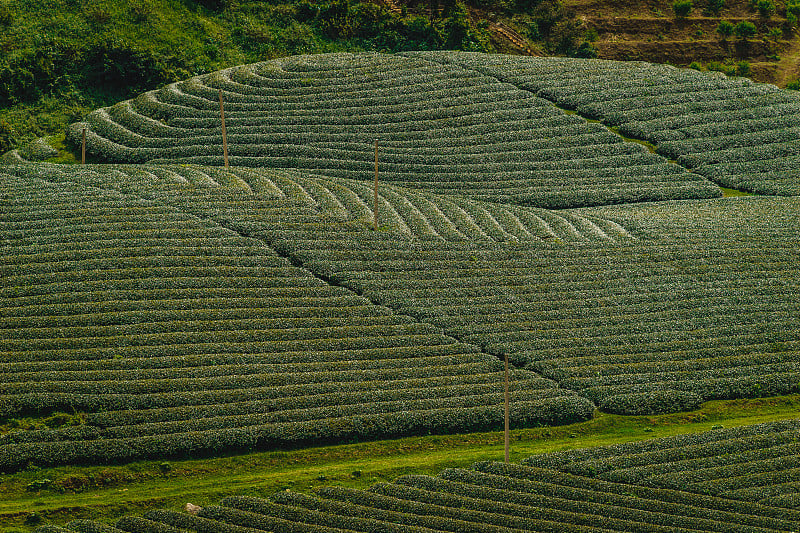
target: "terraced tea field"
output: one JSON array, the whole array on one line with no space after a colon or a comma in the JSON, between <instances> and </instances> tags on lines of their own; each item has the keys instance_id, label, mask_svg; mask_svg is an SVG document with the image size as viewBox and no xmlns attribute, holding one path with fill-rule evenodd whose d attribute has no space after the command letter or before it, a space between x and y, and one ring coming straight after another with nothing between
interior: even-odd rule
<instances>
[{"instance_id":1,"label":"terraced tea field","mask_svg":"<svg viewBox=\"0 0 800 533\"><path fill-rule=\"evenodd\" d=\"M414 53L389 56L374 54L303 56L238 67L181 82L93 113L69 131L74 140L86 130L89 153L98 163L74 166L27 162L0 167L0 420L69 413L68 422L0 433L0 470L7 473L58 465L123 463L141 459L173 459L418 435L498 430L504 423L504 358L511 362L511 425L518 428L588 421L596 409L630 416L693 410L705 401L800 393L800 279L798 174L791 163L796 145L797 96L770 86L654 65L548 58L510 58L461 53ZM408 477L361 492L327 488L314 497L288 492L266 501L231 497L196 518L163 510L118 522L115 529L129 531L215 530L368 531L450 530L797 531L796 421L746 430L711 432L692 449L679 440L531 458L526 466L482 465L433 477ZM223 94L231 165L224 167L218 95ZM721 185L759 193L744 197L722 197ZM92 522L75 522L70 531L115 530ZM379 151L379 188L373 186L375 140Z\"/></svg>"},{"instance_id":2,"label":"terraced tea field","mask_svg":"<svg viewBox=\"0 0 800 533\"><path fill-rule=\"evenodd\" d=\"M278 492L271 500L234 495L193 515L166 510L152 510L140 517L126 516L110 527L95 522L75 521L63 527L40 528L41 533L91 532L222 531L250 532L261 531L453 531L464 532L549 531L582 532L631 531L686 532L690 531L771 532L796 531L800 522L800 512L780 496L763 498L768 494L796 491L797 485L780 484L781 475L790 463L798 459L796 448L798 421L715 431L702 434L623 446L587 449L532 457L522 465L482 461L468 469L447 469L436 476L408 475L361 490L333 486L321 488L314 496L290 491ZM758 471L773 454L773 463L782 463L784 470L748 477L754 489L740 489L732 493L708 494L701 482L687 487L682 481L701 478L713 481L716 472L720 485L740 486L745 484L724 471L735 467ZM640 475L644 471L668 474L646 477ZM778 507L754 501L760 498Z\"/></svg>"},{"instance_id":3,"label":"terraced tea field","mask_svg":"<svg viewBox=\"0 0 800 533\"><path fill-rule=\"evenodd\" d=\"M449 64L458 64L505 81L589 118L594 118L628 136L656 144L658 153L723 186L770 195L798 195L797 160L800 148L799 99L796 92L781 90L770 84L756 84L745 78L732 78L662 65L597 60L593 61L556 58L508 58L504 56L479 54L422 53L423 57Z\"/></svg>"},{"instance_id":4,"label":"terraced tea field","mask_svg":"<svg viewBox=\"0 0 800 533\"><path fill-rule=\"evenodd\" d=\"M3 240L7 251L3 258L2 416L13 417L32 412L77 411L88 413L80 426L12 433L0 436L0 465L6 472L34 464L93 463L227 451L392 436L423 432L489 429L502 422L502 362L441 332L438 328L373 303L347 289L325 283L305 269L294 266L260 241L159 203L93 188L6 176L4 180ZM561 423L588 418L593 408L588 401L532 373L517 369L514 373L517 423ZM320 226L321 217L292 201L275 201L258 213L264 223L302 222Z\"/></svg>"},{"instance_id":5,"label":"terraced tea field","mask_svg":"<svg viewBox=\"0 0 800 533\"><path fill-rule=\"evenodd\" d=\"M225 70L213 75L177 83L94 113L69 131L76 141L87 127L88 151L104 161L133 163L162 162L222 165L223 156L218 93L223 94L232 166L291 168L337 177L364 179L373 168L373 141L378 140L384 181L433 192L499 202L550 207L567 207L636 201L718 196L719 190L700 177L651 153L640 144L628 143L602 126L566 113L527 90L473 70L416 57L344 54L290 58Z\"/></svg>"}]
</instances>

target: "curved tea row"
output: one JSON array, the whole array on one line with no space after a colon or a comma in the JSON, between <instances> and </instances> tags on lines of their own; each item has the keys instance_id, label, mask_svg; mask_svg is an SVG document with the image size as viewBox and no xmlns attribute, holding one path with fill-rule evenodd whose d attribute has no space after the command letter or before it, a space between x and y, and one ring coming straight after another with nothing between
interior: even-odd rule
<instances>
[{"instance_id":1,"label":"curved tea row","mask_svg":"<svg viewBox=\"0 0 800 533\"><path fill-rule=\"evenodd\" d=\"M797 466L800 458L800 420L787 421L734 428L721 428L697 435L686 435L650 441L542 455L526 459L525 464L542 468L552 468L579 475L590 476L617 483L635 484L649 487L674 489L780 507L800 509L800 470Z\"/></svg>"},{"instance_id":2,"label":"curved tea row","mask_svg":"<svg viewBox=\"0 0 800 533\"><path fill-rule=\"evenodd\" d=\"M509 354L512 360L583 394L607 411L634 414L690 409L707 399L784 394L800 392L797 335L799 324L797 229L793 221L799 205L795 199L755 198L696 202L690 206L658 204L593 210L646 233L660 231L660 236L609 246L497 246L406 244L391 247L368 240L325 239L311 233L269 234L276 247L303 261L306 268L391 308L442 328L447 334L498 355Z\"/></svg>"},{"instance_id":3,"label":"curved tea row","mask_svg":"<svg viewBox=\"0 0 800 533\"><path fill-rule=\"evenodd\" d=\"M378 143L382 180L437 193L453 193L479 199L545 207L568 207L682 198L705 198L719 196L719 190L707 181L596 124L563 112L546 100L497 79L454 64L442 64L420 56L368 54L329 54L288 58L234 68L180 82L90 114L84 123L72 125L69 135L77 143L86 128L89 152L104 161L132 163L153 162L222 165L223 159L219 97L223 96L231 164L238 166L299 169L328 176L370 180L374 165L374 142Z\"/></svg>"},{"instance_id":4,"label":"curved tea row","mask_svg":"<svg viewBox=\"0 0 800 533\"><path fill-rule=\"evenodd\" d=\"M526 531L607 532L611 531L677 533L693 531L752 533L786 532L800 529L800 510L780 506L780 501L770 505L669 488L655 488L629 481L616 481L587 477L587 472L573 473L559 469L562 464L570 467L569 458L579 459L579 469L597 455L598 465L628 462L627 448L646 447L667 451L670 441L693 441L695 451L705 442L712 447L705 455L706 464L727 460L726 451L742 449L760 439L780 439L787 426L796 432L798 421L773 426L753 426L725 432L731 438L726 445L713 446L719 440L715 432L654 441L646 445L631 445L556 453L543 459L533 457L524 465L483 462L466 469L446 469L436 476L408 475L361 490L332 486L319 488L313 496L286 490L266 499L233 495L216 504L201 509L197 515L165 510L148 511L142 516L126 516L110 526L88 521L75 521L63 527L41 527L36 533L122 533L189 532L223 531L246 533L261 531L326 532L354 531L367 532L389 531L418 532L510 532ZM701 462L682 471L687 476L704 473ZM765 492L781 486L775 478L773 484L761 485ZM737 476L730 472L726 479L733 481Z\"/></svg>"},{"instance_id":5,"label":"curved tea row","mask_svg":"<svg viewBox=\"0 0 800 533\"><path fill-rule=\"evenodd\" d=\"M81 414L79 424L50 429L18 431L0 435L0 471L10 471L33 465L96 463L176 456L434 432L461 432L501 427L503 418L503 364L497 359L441 333L440 329L374 304L345 288L332 286L279 256L262 242L163 204L116 192L73 183L55 184L33 177L1 176L0 281L0 415L6 418L62 411ZM591 403L528 371L514 371L515 424L569 422L591 416ZM321 220L310 208L272 199L271 221Z\"/></svg>"},{"instance_id":6,"label":"curved tea row","mask_svg":"<svg viewBox=\"0 0 800 533\"><path fill-rule=\"evenodd\" d=\"M83 184L130 191L135 194L153 194L158 191L175 193L182 188L219 189L211 194L245 194L249 200L255 198L288 208L295 207L299 213L317 213L329 224L357 222L365 229L374 225L375 193L373 184L361 181L302 174L297 172L235 167L226 168L190 165L88 165L79 169L43 164L36 167L36 175L52 181L71 181L79 178ZM572 211L558 211L481 201L456 195L440 195L381 183L378 188L378 221L381 231L391 234L392 238L446 241L492 241L621 242L635 239L635 235L611 219ZM26 165L5 167L7 171L29 175L32 169Z\"/></svg>"},{"instance_id":7,"label":"curved tea row","mask_svg":"<svg viewBox=\"0 0 800 533\"><path fill-rule=\"evenodd\" d=\"M501 80L616 128L622 134L656 143L658 153L724 186L763 194L800 195L800 179L796 170L800 159L800 96L794 91L783 91L772 85L754 83L747 79L647 63L563 58L522 58L485 54L430 52L409 55L467 67Z\"/></svg>"}]
</instances>

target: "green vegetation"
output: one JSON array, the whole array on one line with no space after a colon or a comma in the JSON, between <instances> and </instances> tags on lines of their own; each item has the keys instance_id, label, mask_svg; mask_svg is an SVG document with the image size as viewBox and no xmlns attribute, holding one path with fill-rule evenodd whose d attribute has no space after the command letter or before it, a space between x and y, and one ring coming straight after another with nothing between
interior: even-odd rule
<instances>
[{"instance_id":1,"label":"green vegetation","mask_svg":"<svg viewBox=\"0 0 800 533\"><path fill-rule=\"evenodd\" d=\"M394 55L341 53L277 59L196 76L92 112L61 137L20 144L18 162L0 167L0 356L0 515L19 530L79 518L111 520L129 514L115 525L125 531L207 531L239 526L315 531L325 528L411 531L442 526L452 531L495 531L495 526L580 531L597 526L625 531L633 524L656 524L665 530L791 531L800 523L797 419L798 368L797 143L800 133L797 95L746 80L670 67L561 58L509 58L476 53L417 51ZM353 2L298 6L321 36L359 40ZM503 418L502 359L511 361L514 458L526 465L497 464ZM61 141L75 146L85 127L93 159L106 162L84 166L44 164ZM219 93L225 97L232 167L222 168ZM469 31L453 22L467 12L450 2L440 14L463 47ZM380 148L382 181L374 204L371 178L375 140ZM47 525L41 532L117 530L91 522L72 522L64 529ZM728 197L715 183L772 196ZM176 511L187 500L205 506L200 518ZM197 12L225 13L226 4L207 1Z\"/></svg>"},{"instance_id":2,"label":"green vegetation","mask_svg":"<svg viewBox=\"0 0 800 533\"><path fill-rule=\"evenodd\" d=\"M68 123L95 108L180 79L229 66L299 53L368 49L394 51L409 49L448 48L485 50L489 48L486 30L472 24L459 4L435 21L416 15L397 15L372 2L349 0L325 2L249 2L243 3L148 0L133 4L117 0L111 2L55 0L48 2L21 1L2 5L0 12L0 49L4 50L0 62L0 153L18 147L35 137L60 134Z\"/></svg>"},{"instance_id":3,"label":"green vegetation","mask_svg":"<svg viewBox=\"0 0 800 533\"><path fill-rule=\"evenodd\" d=\"M631 69L629 63L608 61L592 66L589 74L584 74L587 63L579 59L561 58L524 60L480 54L460 55L432 52L426 56L476 69L485 74L501 76L506 81L556 103L560 107L575 110L582 116L598 120L627 137L644 140L656 146L658 153L722 186L765 194L796 195L800 189L795 168L800 149L797 140L800 133L800 105L795 94L764 84L757 84L746 78L711 75L691 69L679 69L666 65L643 64ZM749 64L725 65L726 73L748 70Z\"/></svg>"},{"instance_id":4,"label":"green vegetation","mask_svg":"<svg viewBox=\"0 0 800 533\"><path fill-rule=\"evenodd\" d=\"M509 58L476 53L416 52L391 56L371 53L300 56L253 64L193 78L96 112L70 130L89 133L90 151L110 164L82 166L25 163L3 167L3 282L0 293L4 319L1 412L8 419L74 412L77 422L0 434L0 465L6 471L73 463L108 463L387 438L428 433L459 433L497 428L502 422L501 359L507 355L514 366L514 423L519 426L563 424L588 419L594 407L621 414L662 413L676 408L691 410L704 400L796 393L796 292L781 283L763 285L755 280L797 276L792 231L797 201L791 198L720 199L720 188L664 158L702 162L742 153L740 162L772 166L797 145L796 100L774 87L669 67L559 58ZM218 91L228 100L230 154L236 167L222 168ZM383 182L375 212L371 185L355 178L372 175L374 139L382 150ZM599 123L554 107L550 101L653 140L654 146L631 143ZM790 196L796 181L762 177L745 191L774 186ZM47 150L35 142L20 153L37 155ZM595 207L552 212L540 206ZM559 305L541 309L545 294ZM370 231L377 213L382 230Z\"/></svg>"},{"instance_id":5,"label":"green vegetation","mask_svg":"<svg viewBox=\"0 0 800 533\"><path fill-rule=\"evenodd\" d=\"M499 203L561 208L655 199L701 198L719 196L717 188L654 154L643 144L626 142L603 126L566 113L526 90L524 84L502 83L505 71L482 73L483 65L461 65L449 59L458 55L415 52L392 56L365 53L289 58L230 69L217 75L194 78L90 114L84 122L71 126L70 139L78 145L86 127L88 152L98 160L113 163L141 163L147 161L210 165L222 165L221 131L212 107L220 89L235 102L227 106L230 163L248 167L289 168L348 179L364 178L373 166L373 138L382 146L383 179L395 185ZM352 81L339 80L332 74L342 69L350 73ZM513 68L523 69L535 66L518 58ZM260 108L264 120L252 120L251 110ZM490 63L494 56L480 54L472 57ZM298 102L307 94L315 94L313 102ZM373 78L372 72L379 68L384 72L380 79ZM284 105L265 95L286 97ZM405 125L414 120L413 131ZM696 83L706 84L704 75Z\"/></svg>"},{"instance_id":6,"label":"green vegetation","mask_svg":"<svg viewBox=\"0 0 800 533\"><path fill-rule=\"evenodd\" d=\"M406 50L447 49L487 51L492 50L486 23L474 21L462 2L442 2L442 14L429 19L424 4L394 14L382 4L366 0L329 0L321 3L302 0L241 2L145 0L133 4L121 0L77 2L70 0L0 2L0 154L19 147L38 137L62 134L65 126L91 111L174 81L232 66L296 54L367 50L394 52ZM510 3L504 7L511 12L524 9L530 25L537 27L537 34L528 36L551 52L592 54L591 46L579 49L583 35L575 18L558 1L547 1L518 6Z\"/></svg>"},{"instance_id":7,"label":"green vegetation","mask_svg":"<svg viewBox=\"0 0 800 533\"><path fill-rule=\"evenodd\" d=\"M708 0L704 9L704 15L709 16L718 16L721 9L725 7L726 3L725 0Z\"/></svg>"},{"instance_id":8,"label":"green vegetation","mask_svg":"<svg viewBox=\"0 0 800 533\"><path fill-rule=\"evenodd\" d=\"M734 33L739 39L746 40L753 36L757 35L758 31L754 23L746 20L745 21L741 21L735 25L734 29Z\"/></svg>"},{"instance_id":9,"label":"green vegetation","mask_svg":"<svg viewBox=\"0 0 800 533\"><path fill-rule=\"evenodd\" d=\"M501 459L503 454L503 433L493 432L464 435L415 437L396 440L289 451L267 452L201 460L139 462L123 466L86 467L67 467L32 469L6 476L0 488L0 522L10 531L30 531L24 524L34 512L45 523L63 524L76 519L98 519L111 522L124 515L137 515L155 507L179 511L187 501L203 506L214 505L227 496L243 495L267 498L280 491L308 492L327 485L364 489L375 483L392 481L399 475L435 475L445 468L466 468L476 462ZM628 417L598 413L592 420L568 426L546 428L512 429L512 461L517 462L536 455L670 437L708 431L719 426L730 429L741 426L779 421L795 417L800 397L790 396L775 398L708 402L696 411L656 416Z\"/></svg>"},{"instance_id":10,"label":"green vegetation","mask_svg":"<svg viewBox=\"0 0 800 533\"><path fill-rule=\"evenodd\" d=\"M772 0L756 0L755 7L760 17L767 18L773 15L776 11L776 6Z\"/></svg>"},{"instance_id":11,"label":"green vegetation","mask_svg":"<svg viewBox=\"0 0 800 533\"><path fill-rule=\"evenodd\" d=\"M735 26L730 21L723 20L718 24L717 28L717 32L723 39L729 37L733 35Z\"/></svg>"},{"instance_id":12,"label":"green vegetation","mask_svg":"<svg viewBox=\"0 0 800 533\"><path fill-rule=\"evenodd\" d=\"M676 0L672 5L673 11L676 17L680 18L684 18L688 17L692 10L694 6L692 0Z\"/></svg>"}]
</instances>

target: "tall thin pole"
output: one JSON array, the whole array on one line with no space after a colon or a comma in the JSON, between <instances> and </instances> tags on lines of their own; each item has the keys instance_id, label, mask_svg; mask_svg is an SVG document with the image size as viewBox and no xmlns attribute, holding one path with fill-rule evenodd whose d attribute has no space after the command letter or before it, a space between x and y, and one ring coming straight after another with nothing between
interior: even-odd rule
<instances>
[{"instance_id":1,"label":"tall thin pole","mask_svg":"<svg viewBox=\"0 0 800 533\"><path fill-rule=\"evenodd\" d=\"M82 143L81 160L81 164L85 166L86 160L86 128L82 128Z\"/></svg>"},{"instance_id":2,"label":"tall thin pole","mask_svg":"<svg viewBox=\"0 0 800 533\"><path fill-rule=\"evenodd\" d=\"M509 365L507 352L504 357L505 365L505 428L504 432L505 442L505 462L510 463L510 403L509 380Z\"/></svg>"},{"instance_id":3,"label":"tall thin pole","mask_svg":"<svg viewBox=\"0 0 800 533\"><path fill-rule=\"evenodd\" d=\"M223 143L224 165L225 167L229 167L228 149L224 109L223 102L222 90L219 90L219 98L221 118L222 132Z\"/></svg>"},{"instance_id":4,"label":"tall thin pole","mask_svg":"<svg viewBox=\"0 0 800 533\"><path fill-rule=\"evenodd\" d=\"M375 166L374 189L374 230L377 231L378 229L378 140L375 140Z\"/></svg>"}]
</instances>

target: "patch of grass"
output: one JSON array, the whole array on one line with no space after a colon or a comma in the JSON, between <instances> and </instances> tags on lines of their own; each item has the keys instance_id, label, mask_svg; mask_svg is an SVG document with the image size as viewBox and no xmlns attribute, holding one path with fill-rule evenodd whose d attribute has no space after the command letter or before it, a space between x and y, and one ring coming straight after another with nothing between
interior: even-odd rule
<instances>
[{"instance_id":1,"label":"patch of grass","mask_svg":"<svg viewBox=\"0 0 800 533\"><path fill-rule=\"evenodd\" d=\"M80 518L111 521L123 515L136 514L155 507L179 510L188 502L201 506L215 503L225 496L237 494L266 497L285 489L307 493L322 485L341 485L362 489L381 481L389 481L403 474L435 474L447 467L464 467L481 460L504 460L503 432L421 437L297 450L264 452L205 460L170 461L167 469L162 461L139 462L121 466L36 468L6 476L0 487L0 524L21 531L34 528L24 522L33 511L39 514L45 523L62 524ZM733 427L798 417L800 410L800 395L781 397L707 402L697 411L664 415L628 417L597 412L592 420L567 426L512 430L511 460L516 462L535 454L620 443L710 430L715 426Z\"/></svg>"},{"instance_id":2,"label":"patch of grass","mask_svg":"<svg viewBox=\"0 0 800 533\"><path fill-rule=\"evenodd\" d=\"M751 196L752 193L735 189L720 187L722 191L724 197L730 197Z\"/></svg>"},{"instance_id":3,"label":"patch of grass","mask_svg":"<svg viewBox=\"0 0 800 533\"><path fill-rule=\"evenodd\" d=\"M49 144L59 151L58 155L56 157L48 159L47 162L59 164L81 164L80 155L73 152L65 143L65 134L50 136L46 138Z\"/></svg>"}]
</instances>

